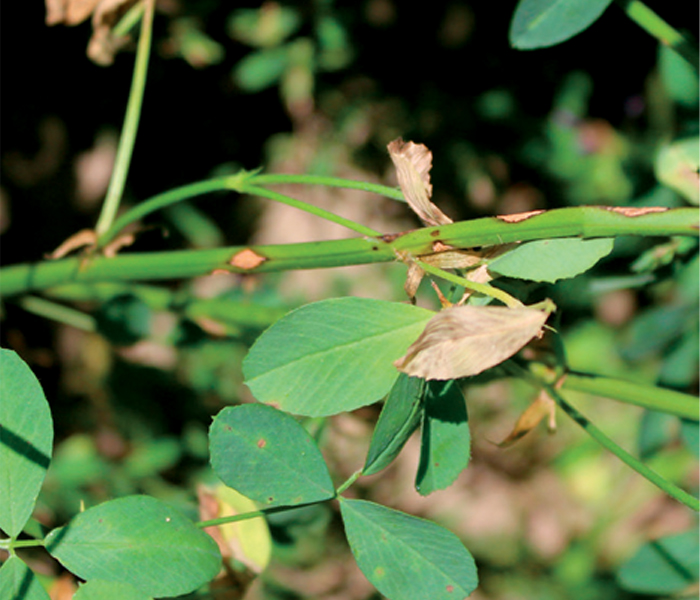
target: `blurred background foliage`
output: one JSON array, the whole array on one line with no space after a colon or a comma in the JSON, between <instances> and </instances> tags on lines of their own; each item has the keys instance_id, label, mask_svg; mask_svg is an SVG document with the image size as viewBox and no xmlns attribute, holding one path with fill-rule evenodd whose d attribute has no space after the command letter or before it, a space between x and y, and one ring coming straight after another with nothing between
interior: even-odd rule
<instances>
[{"instance_id":1,"label":"blurred background foliage","mask_svg":"<svg viewBox=\"0 0 700 600\"><path fill-rule=\"evenodd\" d=\"M697 191L677 169L679 153L697 161L698 77L686 63L635 26L615 4L592 27L563 45L527 53L509 48L507 34L515 2L489 3L453 0L416 4L384 0L353 2L326 0L235 4L213 1L161 0L158 7L143 113L124 201L129 206L173 187L242 168L331 175L395 184L385 144L399 136L426 144L434 153L434 202L455 219L581 204L680 206L697 202ZM322 297L352 294L404 301L402 267L385 265L259 277L213 277L161 286L123 284L50 290L52 301L73 300L60 315L36 297L3 305L2 345L17 350L38 375L51 404L56 427L56 450L36 517L45 527L61 524L81 507L130 493L153 494L197 515L197 490L214 482L208 466L207 431L213 415L226 405L252 400L242 383L240 361L257 335L289 309ZM519 382L476 380L465 387L472 428L473 461L455 485L426 499L412 490L419 445L414 439L387 473L360 480L353 493L438 521L457 533L476 557L482 584L473 597L479 600L635 598L627 582L614 574L646 540L696 528L695 517L604 452L562 416L555 436L538 429L508 450L497 447L536 392ZM39 260L75 231L94 225L109 177L131 79L133 52L121 52L110 67L96 66L84 56L91 25L46 27L42 4L23 2L4 7L1 223L3 264ZM696 393L698 382L698 262L695 241L619 239L613 254L586 275L531 291L554 298L571 367ZM243 560L233 560L216 598L377 598L343 546L336 507L321 505L271 516L272 564L250 588ZM149 218L133 247L140 251L238 244L304 241L344 236L344 232L291 209L228 193L179 205ZM607 433L677 484L697 490L698 425L580 393L571 397ZM319 439L335 478L341 481L362 465L379 406L307 425ZM291 187L284 191L389 233L417 226L403 206L360 192ZM697 36L697 5L657 1L647 3L673 26ZM45 575L55 598L70 598L71 583L38 553L33 568ZM419 302L434 303L424 282Z\"/></svg>"}]
</instances>

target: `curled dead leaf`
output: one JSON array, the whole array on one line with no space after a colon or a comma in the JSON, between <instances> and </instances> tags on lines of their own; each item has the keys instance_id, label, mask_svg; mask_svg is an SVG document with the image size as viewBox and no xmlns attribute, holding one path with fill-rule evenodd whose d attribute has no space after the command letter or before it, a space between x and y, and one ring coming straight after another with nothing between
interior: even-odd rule
<instances>
[{"instance_id":1,"label":"curled dead leaf","mask_svg":"<svg viewBox=\"0 0 700 600\"><path fill-rule=\"evenodd\" d=\"M456 306L443 310L430 320L417 340L408 349L405 355L394 363L399 370L410 376L415 376L430 380L436 379L441 380L455 379L475 375L502 362L515 354L534 337L539 335L554 306L550 301L542 309L529 307L517 308L478 306Z\"/></svg>"},{"instance_id":2,"label":"curled dead leaf","mask_svg":"<svg viewBox=\"0 0 700 600\"><path fill-rule=\"evenodd\" d=\"M81 248L86 248L94 247L97 242L97 237L95 231L90 229L84 229L72 235L59 245L53 252L48 255L48 259L57 259L62 258L72 252Z\"/></svg>"},{"instance_id":3,"label":"curled dead leaf","mask_svg":"<svg viewBox=\"0 0 700 600\"><path fill-rule=\"evenodd\" d=\"M508 436L503 441L498 444L499 447L508 447L523 437L533 429L546 417L548 418L548 430L553 433L556 429L556 404L548 394L543 390L524 412L520 416L512 430Z\"/></svg>"},{"instance_id":4,"label":"curled dead leaf","mask_svg":"<svg viewBox=\"0 0 700 600\"><path fill-rule=\"evenodd\" d=\"M453 221L431 202L432 190L429 173L432 166L432 154L425 145L412 142L405 142L400 138L388 143L388 150L396 168L399 185L409 205L426 225L432 226L452 223Z\"/></svg>"}]
</instances>

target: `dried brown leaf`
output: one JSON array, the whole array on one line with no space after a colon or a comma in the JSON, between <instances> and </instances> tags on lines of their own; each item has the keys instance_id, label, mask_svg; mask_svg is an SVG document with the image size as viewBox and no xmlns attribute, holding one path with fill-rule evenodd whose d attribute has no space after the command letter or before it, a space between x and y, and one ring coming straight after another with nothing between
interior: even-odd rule
<instances>
[{"instance_id":1,"label":"dried brown leaf","mask_svg":"<svg viewBox=\"0 0 700 600\"><path fill-rule=\"evenodd\" d=\"M452 219L448 217L435 205L430 200L432 189L429 172L432 165L432 154L425 145L406 142L399 138L388 144L388 151L397 170L397 178L401 189L409 205L426 225L432 226L453 223Z\"/></svg>"},{"instance_id":2,"label":"dried brown leaf","mask_svg":"<svg viewBox=\"0 0 700 600\"><path fill-rule=\"evenodd\" d=\"M539 334L553 307L549 306L543 310L525 307L521 308L462 306L456 306L441 311L429 321L420 336L408 349L406 355L394 363L399 370L409 375L431 380L448 380L475 375L504 361L516 353L535 336Z\"/></svg>"},{"instance_id":3,"label":"dried brown leaf","mask_svg":"<svg viewBox=\"0 0 700 600\"><path fill-rule=\"evenodd\" d=\"M45 0L46 10L46 25L53 25L63 23L70 26L79 24L89 17L101 0Z\"/></svg>"},{"instance_id":4,"label":"dried brown leaf","mask_svg":"<svg viewBox=\"0 0 700 600\"><path fill-rule=\"evenodd\" d=\"M95 231L90 229L84 229L72 235L58 246L48 257L50 259L57 259L62 258L72 252L82 248L87 248L94 247L97 241L97 237Z\"/></svg>"},{"instance_id":5,"label":"dried brown leaf","mask_svg":"<svg viewBox=\"0 0 700 600\"><path fill-rule=\"evenodd\" d=\"M542 391L538 396L521 415L510 433L498 446L503 447L508 447L523 437L533 429L546 417L548 418L548 428L551 432L555 431L556 427L555 413L556 405L546 392Z\"/></svg>"}]
</instances>

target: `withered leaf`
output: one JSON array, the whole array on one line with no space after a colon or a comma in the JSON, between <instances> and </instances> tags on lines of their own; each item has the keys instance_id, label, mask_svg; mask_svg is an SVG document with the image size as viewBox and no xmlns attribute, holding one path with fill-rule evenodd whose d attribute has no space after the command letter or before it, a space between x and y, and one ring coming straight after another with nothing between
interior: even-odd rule
<instances>
[{"instance_id":1,"label":"withered leaf","mask_svg":"<svg viewBox=\"0 0 700 600\"><path fill-rule=\"evenodd\" d=\"M556 404L545 391L541 391L537 397L521 415L510 433L498 446L503 447L508 447L523 437L533 429L546 417L549 419L547 425L550 432L556 431L556 413L555 415Z\"/></svg>"},{"instance_id":2,"label":"withered leaf","mask_svg":"<svg viewBox=\"0 0 700 600\"><path fill-rule=\"evenodd\" d=\"M431 202L432 189L429 172L432 166L432 154L425 145L412 142L405 142L400 138L388 143L388 151L397 170L397 178L401 189L409 205L426 225L432 226L452 223L453 221Z\"/></svg>"},{"instance_id":3,"label":"withered leaf","mask_svg":"<svg viewBox=\"0 0 700 600\"><path fill-rule=\"evenodd\" d=\"M534 337L539 334L553 307L550 302L543 310L530 307L516 308L481 306L456 306L442 310L428 322L422 334L408 349L406 355L394 363L399 370L411 376L421 377L428 380L442 380L455 379L475 375L502 362L515 354Z\"/></svg>"}]
</instances>

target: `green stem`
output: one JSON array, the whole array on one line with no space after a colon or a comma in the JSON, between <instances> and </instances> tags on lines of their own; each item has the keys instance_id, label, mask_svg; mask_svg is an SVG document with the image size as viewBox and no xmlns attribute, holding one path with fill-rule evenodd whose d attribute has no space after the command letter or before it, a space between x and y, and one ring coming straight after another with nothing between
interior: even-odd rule
<instances>
[{"instance_id":1,"label":"green stem","mask_svg":"<svg viewBox=\"0 0 700 600\"><path fill-rule=\"evenodd\" d=\"M700 420L700 406L697 397L664 388L639 384L617 379L580 373L570 372L566 376L560 389L584 392L598 395L653 410L675 415L696 422Z\"/></svg>"},{"instance_id":2,"label":"green stem","mask_svg":"<svg viewBox=\"0 0 700 600\"><path fill-rule=\"evenodd\" d=\"M151 213L190 198L209 193L218 191L231 190L234 186L232 177L228 176L193 183L165 192L142 202L122 215L100 236L99 247L103 247L115 238L124 228Z\"/></svg>"},{"instance_id":3,"label":"green stem","mask_svg":"<svg viewBox=\"0 0 700 600\"><path fill-rule=\"evenodd\" d=\"M264 174L257 175L250 181L256 185L281 184L295 184L318 185L348 189L355 189L381 195L398 201L405 202L405 199L400 189L390 187L379 184L333 177L302 174Z\"/></svg>"},{"instance_id":4,"label":"green stem","mask_svg":"<svg viewBox=\"0 0 700 600\"><path fill-rule=\"evenodd\" d=\"M507 306L514 308L523 308L523 303L500 289L486 284L470 281L465 278L448 272L438 267L431 265L419 260L415 260L415 263L426 272L478 293L497 299Z\"/></svg>"},{"instance_id":5,"label":"green stem","mask_svg":"<svg viewBox=\"0 0 700 600\"><path fill-rule=\"evenodd\" d=\"M641 461L633 456L612 440L593 424L581 413L564 399L551 385L543 384L547 392L574 421L578 424L597 442L616 456L634 470L667 494L688 507L696 511L700 511L700 501L696 498L664 478Z\"/></svg>"},{"instance_id":6,"label":"green stem","mask_svg":"<svg viewBox=\"0 0 700 600\"><path fill-rule=\"evenodd\" d=\"M700 501L663 477L626 451L611 439L592 423L579 411L565 399L553 385L513 362L509 361L501 365L509 372L528 381L536 387L544 389L551 398L555 400L560 407L597 442L642 476L667 494L695 511L700 511Z\"/></svg>"},{"instance_id":7,"label":"green stem","mask_svg":"<svg viewBox=\"0 0 700 600\"><path fill-rule=\"evenodd\" d=\"M270 514L289 511L306 506L317 504L324 501L314 502L291 506L281 506L271 507L245 513L196 522L195 525L200 528L204 528L228 524L260 517Z\"/></svg>"},{"instance_id":8,"label":"green stem","mask_svg":"<svg viewBox=\"0 0 700 600\"><path fill-rule=\"evenodd\" d=\"M577 236L583 238L637 235L657 236L680 235L698 237L698 209L682 208L633 216L603 207L576 207L553 210L513 223L494 216L373 238L368 237L294 244L146 253L142 254L127 252L112 258L97 256L88 259L70 258L0 268L0 295L7 297L69 283L179 279L205 275L222 269L240 273L277 272L296 269L324 268L395 261L398 255L406 254L415 257L434 253L433 248L436 241L457 248L469 248L514 242ZM253 269L231 265L231 258L248 247L262 259Z\"/></svg>"},{"instance_id":9,"label":"green stem","mask_svg":"<svg viewBox=\"0 0 700 600\"><path fill-rule=\"evenodd\" d=\"M150 51L154 6L154 0L144 0L145 6L137 50L136 61L123 129L118 148L114 168L103 207L95 229L99 236L109 229L116 215L122 196L132 154L140 117L143 98Z\"/></svg>"},{"instance_id":10,"label":"green stem","mask_svg":"<svg viewBox=\"0 0 700 600\"><path fill-rule=\"evenodd\" d=\"M19 300L18 304L27 311L32 313L61 323L66 324L81 330L91 332L96 330L96 324L94 318L82 312L45 299L33 296L24 296Z\"/></svg>"},{"instance_id":11,"label":"green stem","mask_svg":"<svg viewBox=\"0 0 700 600\"><path fill-rule=\"evenodd\" d=\"M668 46L674 50L698 71L700 61L697 45L688 40L678 31L667 23L640 0L617 0L628 17L663 44Z\"/></svg>"},{"instance_id":12,"label":"green stem","mask_svg":"<svg viewBox=\"0 0 700 600\"><path fill-rule=\"evenodd\" d=\"M373 237L381 236L381 232L372 229L318 207L265 188L259 187L247 183L242 186L241 192L270 199L280 203L297 208L306 212L343 226L362 235Z\"/></svg>"},{"instance_id":13,"label":"green stem","mask_svg":"<svg viewBox=\"0 0 700 600\"><path fill-rule=\"evenodd\" d=\"M362 469L355 472L344 482L336 489L336 496L340 495L350 487L362 474Z\"/></svg>"},{"instance_id":14,"label":"green stem","mask_svg":"<svg viewBox=\"0 0 700 600\"><path fill-rule=\"evenodd\" d=\"M17 548L40 547L44 545L44 541L35 539L29 540L13 540L12 538L0 540L0 549L10 551Z\"/></svg>"}]
</instances>

